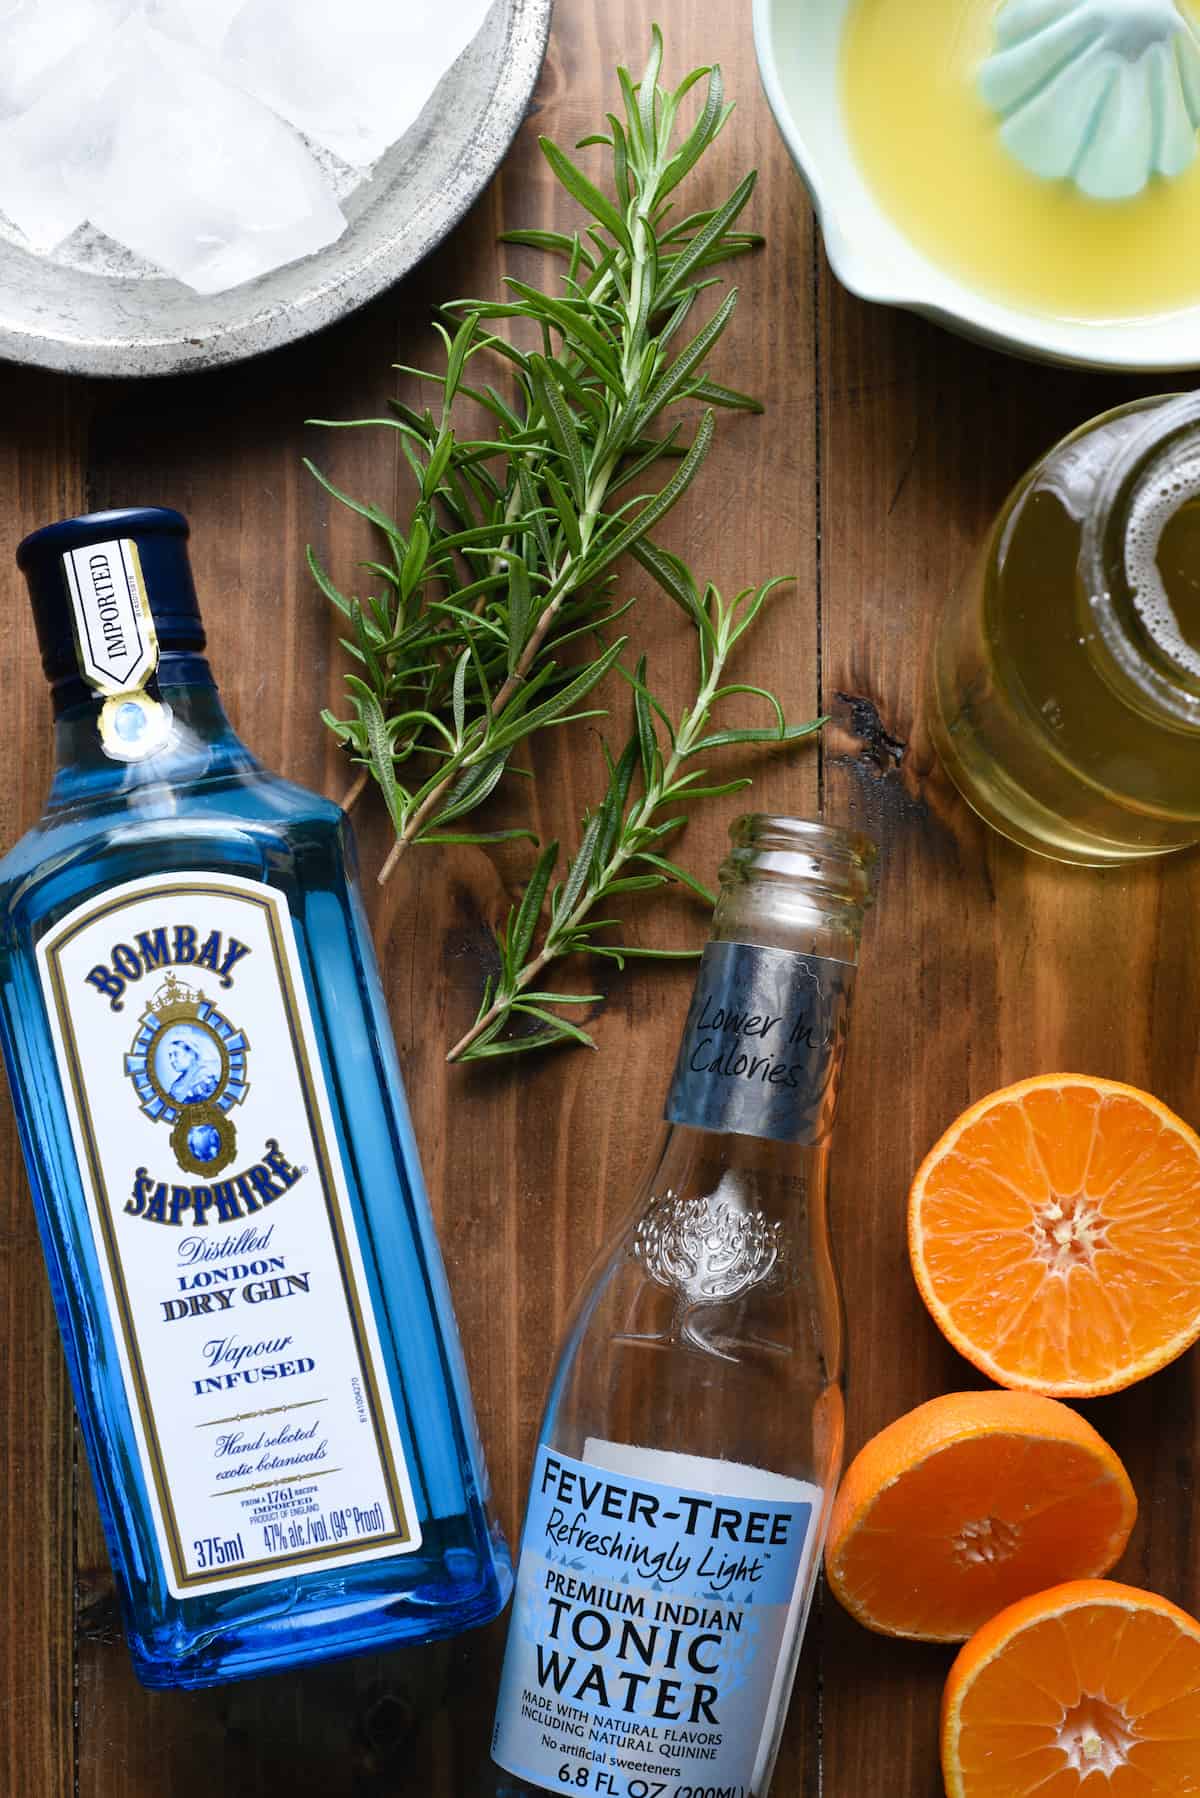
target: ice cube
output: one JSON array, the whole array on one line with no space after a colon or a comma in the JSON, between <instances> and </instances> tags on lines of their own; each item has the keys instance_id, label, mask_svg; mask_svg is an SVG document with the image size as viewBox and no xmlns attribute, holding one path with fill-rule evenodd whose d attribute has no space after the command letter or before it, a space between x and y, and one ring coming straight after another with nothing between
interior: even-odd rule
<instances>
[{"instance_id":1,"label":"ice cube","mask_svg":"<svg viewBox=\"0 0 1200 1798\"><path fill-rule=\"evenodd\" d=\"M493 0L339 0L333 13L327 0L247 0L230 27L222 52L223 67L245 88L310 137L356 167L370 165L413 124L440 80L479 32Z\"/></svg>"},{"instance_id":2,"label":"ice cube","mask_svg":"<svg viewBox=\"0 0 1200 1798\"><path fill-rule=\"evenodd\" d=\"M241 11L246 0L143 0L144 15L148 23L180 41L214 51L220 47L236 15Z\"/></svg>"},{"instance_id":3,"label":"ice cube","mask_svg":"<svg viewBox=\"0 0 1200 1798\"><path fill-rule=\"evenodd\" d=\"M11 0L0 8L0 116L10 116L47 95L50 79L67 58L91 41L106 42L133 8L135 0Z\"/></svg>"},{"instance_id":4,"label":"ice cube","mask_svg":"<svg viewBox=\"0 0 1200 1798\"><path fill-rule=\"evenodd\" d=\"M34 249L44 253L53 250L85 220L86 206L77 188L78 167L103 153L116 104L116 59L112 37L106 36L77 50L57 65L38 99L19 114L0 121L0 210L18 226Z\"/></svg>"},{"instance_id":5,"label":"ice cube","mask_svg":"<svg viewBox=\"0 0 1200 1798\"><path fill-rule=\"evenodd\" d=\"M102 151L78 175L78 190L91 223L199 292L215 294L326 247L344 232L346 220L307 149L264 105L212 75L203 58L135 18L121 32L125 93L136 93L136 103L118 107Z\"/></svg>"}]
</instances>

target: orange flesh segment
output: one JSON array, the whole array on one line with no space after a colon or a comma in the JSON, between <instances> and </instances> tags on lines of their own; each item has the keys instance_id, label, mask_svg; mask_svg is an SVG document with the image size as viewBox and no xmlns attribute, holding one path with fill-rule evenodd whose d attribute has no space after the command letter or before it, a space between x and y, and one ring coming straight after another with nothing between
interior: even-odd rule
<instances>
[{"instance_id":1,"label":"orange flesh segment","mask_svg":"<svg viewBox=\"0 0 1200 1798\"><path fill-rule=\"evenodd\" d=\"M1173 1359L1200 1334L1200 1141L1179 1119L1146 1095L1106 1082L1056 1075L1008 1090L967 1114L931 1153L914 1183L910 1228L914 1271L933 1316L957 1348L1002 1384L1068 1396L1116 1390Z\"/></svg>"},{"instance_id":2,"label":"orange flesh segment","mask_svg":"<svg viewBox=\"0 0 1200 1798\"><path fill-rule=\"evenodd\" d=\"M1115 1482L1100 1479L1094 1457L1075 1447L991 1437L936 1455L877 1500L851 1551L853 1588L863 1608L878 1615L903 1615L907 1633L947 1640L961 1639L1016 1598L1059 1582L1066 1570L1106 1571L1123 1545L1122 1525L1128 1526L1122 1491Z\"/></svg>"},{"instance_id":3,"label":"orange flesh segment","mask_svg":"<svg viewBox=\"0 0 1200 1798\"><path fill-rule=\"evenodd\" d=\"M948 1680L943 1739L944 1768L950 1798L1024 1798L1028 1795L1095 1793L1098 1798L1169 1798L1200 1793L1200 1624L1157 1596L1106 1582L1075 1582L1022 1602L994 1619L965 1647Z\"/></svg>"},{"instance_id":4,"label":"orange flesh segment","mask_svg":"<svg viewBox=\"0 0 1200 1798\"><path fill-rule=\"evenodd\" d=\"M860 1450L847 1472L833 1510L826 1569L834 1596L866 1626L884 1633L941 1641L960 1641L1012 1601L1069 1578L1093 1577L1108 1571L1123 1552L1137 1515L1137 1497L1119 1458L1085 1419L1056 1401L1023 1393L992 1391L944 1395L895 1420Z\"/></svg>"}]
</instances>

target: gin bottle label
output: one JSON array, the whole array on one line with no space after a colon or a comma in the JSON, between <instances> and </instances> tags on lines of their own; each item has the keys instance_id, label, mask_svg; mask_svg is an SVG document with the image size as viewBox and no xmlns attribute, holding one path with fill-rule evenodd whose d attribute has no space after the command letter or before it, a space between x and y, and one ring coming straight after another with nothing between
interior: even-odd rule
<instances>
[{"instance_id":1,"label":"gin bottle label","mask_svg":"<svg viewBox=\"0 0 1200 1798\"><path fill-rule=\"evenodd\" d=\"M665 1111L666 1121L706 1130L805 1144L817 1142L830 1131L848 1027L853 967L840 961L778 949L718 940L705 949Z\"/></svg>"},{"instance_id":2,"label":"gin bottle label","mask_svg":"<svg viewBox=\"0 0 1200 1798\"><path fill-rule=\"evenodd\" d=\"M727 1792L751 1798L769 1762L793 1671L782 1653L799 1628L822 1498L817 1486L729 1462L590 1441L582 1462L541 1445L534 1470L493 1743L493 1759L510 1774L540 1787L626 1798L660 1794Z\"/></svg>"},{"instance_id":3,"label":"gin bottle label","mask_svg":"<svg viewBox=\"0 0 1200 1798\"><path fill-rule=\"evenodd\" d=\"M404 1446L386 1379L363 1261L287 903L267 886L224 874L189 871L131 882L88 900L54 925L38 944L38 964L95 1250L97 1278L106 1297L167 1587L178 1598L414 1551L421 1541Z\"/></svg>"}]
</instances>

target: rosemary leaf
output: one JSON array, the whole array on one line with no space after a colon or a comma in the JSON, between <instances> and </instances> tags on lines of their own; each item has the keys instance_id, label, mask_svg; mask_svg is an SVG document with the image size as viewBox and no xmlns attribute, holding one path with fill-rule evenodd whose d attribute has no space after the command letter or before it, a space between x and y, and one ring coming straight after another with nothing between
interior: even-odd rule
<instances>
[{"instance_id":1,"label":"rosemary leaf","mask_svg":"<svg viewBox=\"0 0 1200 1798\"><path fill-rule=\"evenodd\" d=\"M409 845L445 839L445 826L485 803L512 749L534 731L572 717L572 706L610 671L620 650L601 635L623 608L600 606L609 570L629 550L674 599L696 590L689 573L648 539L699 474L715 429L714 411L751 410L758 403L714 380L708 365L738 303L734 289L689 337L692 303L720 265L758 242L736 227L755 185L747 174L723 202L681 218L673 191L692 175L728 118L719 68L696 68L672 91L661 86L662 39L655 28L644 79L617 72L623 113L587 142L607 148L607 181L547 139L541 146L549 168L586 220L575 232L516 231L506 237L562 261L556 291L511 279L504 299L458 301L444 309L438 369L414 370L430 400L424 411L396 402L393 418L328 423L331 427L397 431L419 491L407 520L353 497L308 464L331 498L372 523L384 552L359 570L382 589L358 600L309 551L312 573L325 598L352 622L346 715L326 717L332 732L381 789L397 831L384 876ZM530 354L498 332L510 320L535 326L542 348ZM562 648L591 633L594 647L583 669L562 661ZM472 436L463 403L487 409L487 436ZM503 394L481 374L486 361L498 359L508 376ZM678 407L708 405L691 439Z\"/></svg>"},{"instance_id":2,"label":"rosemary leaf","mask_svg":"<svg viewBox=\"0 0 1200 1798\"><path fill-rule=\"evenodd\" d=\"M501 975L486 987L474 1025L447 1055L451 1062L512 1054L592 1039L547 1006L582 1003L578 996L556 996L543 989L542 978L552 963L576 953L600 956L623 966L625 958L680 959L698 954L697 949L657 950L593 938L616 923L598 912L612 898L676 882L712 907L716 898L695 876L653 847L687 821L683 808L700 798L736 790L748 783L740 778L706 789L694 784L704 770L688 771L684 765L701 750L738 742L792 744L812 734L821 722L789 727L776 697L763 688L740 682L722 683L729 660L778 582L741 593L729 606L711 585L689 613L697 633L698 693L674 726L666 726L672 747L664 759L656 724L667 712L647 686L644 658L634 672L621 668L635 695L634 729L619 758L604 749L608 784L603 800L586 814L581 842L569 862L565 880L549 892L549 911L538 950L533 952L537 921L542 916L559 845L552 844L542 853L520 906L518 931L511 922L500 942ZM714 712L743 694L765 699L776 721L769 727L729 727L710 732ZM507 1035L510 1025L533 1013L541 1027L527 1034Z\"/></svg>"}]
</instances>

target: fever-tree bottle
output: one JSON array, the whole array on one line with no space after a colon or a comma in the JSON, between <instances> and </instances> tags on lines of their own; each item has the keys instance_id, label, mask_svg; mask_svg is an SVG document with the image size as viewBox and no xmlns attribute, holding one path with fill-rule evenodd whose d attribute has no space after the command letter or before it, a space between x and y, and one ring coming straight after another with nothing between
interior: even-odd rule
<instances>
[{"instance_id":1,"label":"fever-tree bottle","mask_svg":"<svg viewBox=\"0 0 1200 1798\"><path fill-rule=\"evenodd\" d=\"M842 1315L826 1226L827 1165L872 848L864 839L808 822L758 816L739 822L668 1097L665 1130L632 1214L580 1295L552 1383L534 1467L493 1745L502 1798L548 1789L623 1798L712 1793L762 1798L770 1784L842 1456Z\"/></svg>"},{"instance_id":2,"label":"fever-tree bottle","mask_svg":"<svg viewBox=\"0 0 1200 1798\"><path fill-rule=\"evenodd\" d=\"M51 1283L138 1674L150 1686L193 1686L464 1629L497 1613L512 1581L504 1543L493 1523L461 1356L366 925L347 860L346 821L337 807L264 771L228 725L208 669L181 516L161 509L103 513L45 528L20 546L57 718L58 766L45 816L0 865L0 1030Z\"/></svg>"}]
</instances>

